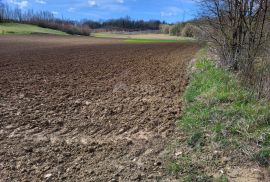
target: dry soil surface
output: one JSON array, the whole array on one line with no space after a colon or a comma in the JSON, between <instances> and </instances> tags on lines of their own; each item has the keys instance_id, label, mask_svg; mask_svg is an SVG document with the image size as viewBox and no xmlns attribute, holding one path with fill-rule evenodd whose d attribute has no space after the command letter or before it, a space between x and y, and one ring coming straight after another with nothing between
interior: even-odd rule
<instances>
[{"instance_id":1,"label":"dry soil surface","mask_svg":"<svg viewBox=\"0 0 270 182\"><path fill-rule=\"evenodd\" d=\"M45 36L0 36L0 139L0 181L145 181L155 181L167 179L164 167L164 152L170 140L174 137L175 123L181 111L181 96L186 86L186 68L189 62L200 47L194 43L125 43L118 40L72 37Z\"/></svg>"}]
</instances>

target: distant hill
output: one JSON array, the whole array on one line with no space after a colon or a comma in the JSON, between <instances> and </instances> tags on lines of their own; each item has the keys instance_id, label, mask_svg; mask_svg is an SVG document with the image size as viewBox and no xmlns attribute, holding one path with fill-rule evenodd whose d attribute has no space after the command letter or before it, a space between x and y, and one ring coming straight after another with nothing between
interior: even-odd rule
<instances>
[{"instance_id":1,"label":"distant hill","mask_svg":"<svg viewBox=\"0 0 270 182\"><path fill-rule=\"evenodd\" d=\"M57 35L68 35L67 33L60 31L46 28L42 28L34 25L25 24L17 23L0 23L0 35L7 35L11 34L24 35L36 33L52 34Z\"/></svg>"}]
</instances>

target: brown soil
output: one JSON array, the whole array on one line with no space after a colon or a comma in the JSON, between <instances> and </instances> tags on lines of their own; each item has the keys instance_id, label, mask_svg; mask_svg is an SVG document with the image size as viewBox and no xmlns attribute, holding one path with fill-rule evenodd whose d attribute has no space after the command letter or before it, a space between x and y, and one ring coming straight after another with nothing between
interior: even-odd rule
<instances>
[{"instance_id":1,"label":"brown soil","mask_svg":"<svg viewBox=\"0 0 270 182\"><path fill-rule=\"evenodd\" d=\"M72 37L42 36L34 35L32 36L8 36L0 37L0 121L0 181L131 181L154 181L167 179L166 173L164 169L164 151L170 140L174 138L175 122L179 116L181 109L181 96L186 84L186 67L200 46L193 43L156 43L140 44L124 43L118 40Z\"/></svg>"}]
</instances>

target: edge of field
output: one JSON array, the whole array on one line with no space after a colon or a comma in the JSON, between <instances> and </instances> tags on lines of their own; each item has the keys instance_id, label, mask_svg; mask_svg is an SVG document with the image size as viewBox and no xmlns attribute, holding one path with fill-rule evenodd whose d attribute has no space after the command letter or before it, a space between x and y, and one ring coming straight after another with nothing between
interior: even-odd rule
<instances>
[{"instance_id":1,"label":"edge of field","mask_svg":"<svg viewBox=\"0 0 270 182\"><path fill-rule=\"evenodd\" d=\"M146 33L122 33L109 33L106 32L102 33L91 33L91 36L97 38L108 38L123 39L123 41L131 43L163 43L182 42L193 42L197 41L193 38L187 37L182 37L172 36L164 34ZM39 26L34 25L19 23L1 23L0 26L0 36L3 35L29 35L37 33L41 34L62 35L68 35L67 33L60 31L47 28L37 27Z\"/></svg>"},{"instance_id":2,"label":"edge of field","mask_svg":"<svg viewBox=\"0 0 270 182\"><path fill-rule=\"evenodd\" d=\"M29 35L35 33L49 34L58 35L68 35L67 33L60 31L46 28L42 28L34 25L25 24L17 23L1 23L0 26L0 35Z\"/></svg>"},{"instance_id":3,"label":"edge of field","mask_svg":"<svg viewBox=\"0 0 270 182\"><path fill-rule=\"evenodd\" d=\"M167 172L178 179L185 181L217 181L221 182L232 181L266 181L270 180L270 103L266 101L257 99L256 95L239 81L235 75L219 67L216 62L207 56L207 49L203 49L198 54L190 67L190 80L184 95L184 109L181 117L177 123L178 127L183 131L183 137L172 142L168 149L169 153L167 161Z\"/></svg>"},{"instance_id":4,"label":"edge of field","mask_svg":"<svg viewBox=\"0 0 270 182\"><path fill-rule=\"evenodd\" d=\"M174 42L192 42L197 41L193 38L185 37L169 36L171 35L162 34L146 33L148 34L136 33L109 33L105 32L103 33L91 33L91 36L98 38L108 38L123 39L127 42L136 43L151 43Z\"/></svg>"}]
</instances>

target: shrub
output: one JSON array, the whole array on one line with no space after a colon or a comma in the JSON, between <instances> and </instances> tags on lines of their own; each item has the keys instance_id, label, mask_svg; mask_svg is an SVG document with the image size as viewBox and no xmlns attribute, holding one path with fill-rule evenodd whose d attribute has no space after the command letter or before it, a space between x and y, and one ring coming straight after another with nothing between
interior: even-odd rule
<instances>
[{"instance_id":1,"label":"shrub","mask_svg":"<svg viewBox=\"0 0 270 182\"><path fill-rule=\"evenodd\" d=\"M204 30L206 36L204 36L210 44L215 52L215 54L219 56L219 60L221 65L239 73L243 79L243 81L253 87L260 97L264 93L269 92L270 78L269 48L265 53L262 50L267 46L266 43L269 38L269 20L270 14L269 7L269 1L253 1L245 0L241 1L235 0L231 0L227 1L223 0L200 0L201 5L202 21L201 29ZM264 54L269 54L266 57L264 59Z\"/></svg>"},{"instance_id":2,"label":"shrub","mask_svg":"<svg viewBox=\"0 0 270 182\"><path fill-rule=\"evenodd\" d=\"M195 29L193 25L189 24L186 24L182 30L181 33L182 36L189 37L195 37L195 30L193 29Z\"/></svg>"},{"instance_id":3,"label":"shrub","mask_svg":"<svg viewBox=\"0 0 270 182\"><path fill-rule=\"evenodd\" d=\"M181 32L181 35L187 37L195 37L197 38L202 36L202 31L196 26L189 23L185 25Z\"/></svg>"},{"instance_id":4,"label":"shrub","mask_svg":"<svg viewBox=\"0 0 270 182\"><path fill-rule=\"evenodd\" d=\"M171 26L166 24L162 24L161 23L160 28L161 33L168 34L170 34L170 30Z\"/></svg>"},{"instance_id":5,"label":"shrub","mask_svg":"<svg viewBox=\"0 0 270 182\"><path fill-rule=\"evenodd\" d=\"M254 65L253 73L250 75L252 75L250 84L254 86L253 87L258 94L259 98L263 98L270 99L270 42L269 42L262 51L261 55L256 59L256 63Z\"/></svg>"},{"instance_id":6,"label":"shrub","mask_svg":"<svg viewBox=\"0 0 270 182\"><path fill-rule=\"evenodd\" d=\"M173 25L170 30L170 35L175 36L181 36L181 32L184 26L184 24L180 23L176 23L178 24Z\"/></svg>"}]
</instances>

